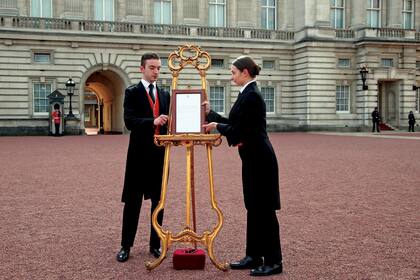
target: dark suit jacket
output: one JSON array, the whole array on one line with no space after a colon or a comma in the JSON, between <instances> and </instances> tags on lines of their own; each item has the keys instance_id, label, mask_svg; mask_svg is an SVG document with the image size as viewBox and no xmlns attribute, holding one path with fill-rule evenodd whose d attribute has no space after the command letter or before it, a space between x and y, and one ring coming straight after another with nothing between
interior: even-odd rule
<instances>
[{"instance_id":1,"label":"dark suit jacket","mask_svg":"<svg viewBox=\"0 0 420 280\"><path fill-rule=\"evenodd\" d=\"M154 136L153 113L148 100L147 93L142 83L140 81L139 84L128 87L125 91L124 108L124 119L126 127L131 131L127 156L125 177L122 197L122 201L126 202L130 200L140 200L143 194L145 199L153 197L157 199L160 197L164 155L164 148L154 145ZM164 91L157 87L160 110L160 114L168 114L170 101L170 96L168 92ZM167 127L165 126L160 128L160 134L167 134Z\"/></svg>"},{"instance_id":2,"label":"dark suit jacket","mask_svg":"<svg viewBox=\"0 0 420 280\"><path fill-rule=\"evenodd\" d=\"M248 210L254 210L263 208L274 209L280 209L280 200L278 170L278 165L275 153L267 135L266 126L266 110L265 103L255 82L248 85L238 97L229 114L229 118L225 118L213 111L208 114L208 122L214 121L219 123L217 128L220 133L226 137L229 145L237 145L243 143L239 148L239 152L242 162L242 171L243 189L245 205Z\"/></svg>"}]
</instances>

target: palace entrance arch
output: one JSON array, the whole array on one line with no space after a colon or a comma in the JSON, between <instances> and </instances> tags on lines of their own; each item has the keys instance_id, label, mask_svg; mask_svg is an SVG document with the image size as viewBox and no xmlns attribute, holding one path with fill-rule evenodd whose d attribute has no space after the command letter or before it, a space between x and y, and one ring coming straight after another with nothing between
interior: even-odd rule
<instances>
[{"instance_id":1,"label":"palace entrance arch","mask_svg":"<svg viewBox=\"0 0 420 280\"><path fill-rule=\"evenodd\" d=\"M126 74L119 69L115 69L112 67L105 68L100 66L93 68L85 75L84 90L83 98L81 100L84 113L84 126L86 134L94 134L98 133L109 134L117 134L124 133L123 108L124 92L125 88L129 86L129 80Z\"/></svg>"}]
</instances>

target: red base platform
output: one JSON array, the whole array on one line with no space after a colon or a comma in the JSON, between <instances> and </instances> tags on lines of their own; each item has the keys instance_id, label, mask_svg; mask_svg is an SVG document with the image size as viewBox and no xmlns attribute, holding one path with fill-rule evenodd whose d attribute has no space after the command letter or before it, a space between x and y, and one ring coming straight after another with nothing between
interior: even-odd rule
<instances>
[{"instance_id":1,"label":"red base platform","mask_svg":"<svg viewBox=\"0 0 420 280\"><path fill-rule=\"evenodd\" d=\"M177 270L192 269L190 270L204 269L205 263L205 251L200 249L197 249L189 248L187 249L177 249L174 251L173 258L173 268Z\"/></svg>"}]
</instances>

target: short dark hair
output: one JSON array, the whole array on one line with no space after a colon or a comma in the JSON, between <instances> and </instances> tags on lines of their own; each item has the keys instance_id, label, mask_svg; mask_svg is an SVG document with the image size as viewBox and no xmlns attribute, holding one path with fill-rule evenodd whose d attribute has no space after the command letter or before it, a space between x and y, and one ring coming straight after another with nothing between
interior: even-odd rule
<instances>
[{"instance_id":1,"label":"short dark hair","mask_svg":"<svg viewBox=\"0 0 420 280\"><path fill-rule=\"evenodd\" d=\"M56 103L54 105L54 109L60 109L60 105Z\"/></svg>"},{"instance_id":2,"label":"short dark hair","mask_svg":"<svg viewBox=\"0 0 420 280\"><path fill-rule=\"evenodd\" d=\"M160 60L160 58L158 54L156 53L152 53L152 52L150 53L144 53L141 58L141 66L145 66L147 60L156 59L156 60Z\"/></svg>"},{"instance_id":3,"label":"short dark hair","mask_svg":"<svg viewBox=\"0 0 420 280\"><path fill-rule=\"evenodd\" d=\"M247 56L239 56L234 62L233 60L233 65L237 68L242 72L246 68L248 72L252 78L253 78L260 73L261 67L257 65L253 59L251 57Z\"/></svg>"}]
</instances>

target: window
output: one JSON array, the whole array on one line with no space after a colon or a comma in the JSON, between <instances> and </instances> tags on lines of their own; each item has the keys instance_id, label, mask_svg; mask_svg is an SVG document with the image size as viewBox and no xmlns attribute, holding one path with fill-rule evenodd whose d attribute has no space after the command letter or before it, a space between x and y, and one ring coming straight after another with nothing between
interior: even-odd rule
<instances>
[{"instance_id":1,"label":"window","mask_svg":"<svg viewBox=\"0 0 420 280\"><path fill-rule=\"evenodd\" d=\"M95 20L106 21L113 21L114 19L114 1L112 0L95 0Z\"/></svg>"},{"instance_id":2,"label":"window","mask_svg":"<svg viewBox=\"0 0 420 280\"><path fill-rule=\"evenodd\" d=\"M220 86L211 86L210 89L210 98L209 98L211 109L216 112L222 114L224 113L224 104L225 98L224 87Z\"/></svg>"},{"instance_id":3,"label":"window","mask_svg":"<svg viewBox=\"0 0 420 280\"><path fill-rule=\"evenodd\" d=\"M31 0L31 16L34 17L52 17L52 0Z\"/></svg>"},{"instance_id":4,"label":"window","mask_svg":"<svg viewBox=\"0 0 420 280\"><path fill-rule=\"evenodd\" d=\"M224 68L224 59L212 59L211 62L211 67L216 68Z\"/></svg>"},{"instance_id":5,"label":"window","mask_svg":"<svg viewBox=\"0 0 420 280\"><path fill-rule=\"evenodd\" d=\"M47 96L53 91L51 89L52 87L50 83L43 83L37 82L33 84L33 102L34 114L41 113L48 113L49 111L49 101Z\"/></svg>"},{"instance_id":6,"label":"window","mask_svg":"<svg viewBox=\"0 0 420 280\"><path fill-rule=\"evenodd\" d=\"M347 85L339 85L337 86L336 87L336 112L349 112L350 96L350 87Z\"/></svg>"},{"instance_id":7,"label":"window","mask_svg":"<svg viewBox=\"0 0 420 280\"><path fill-rule=\"evenodd\" d=\"M330 0L330 16L331 26L336 29L344 28L344 1L346 0Z\"/></svg>"},{"instance_id":8,"label":"window","mask_svg":"<svg viewBox=\"0 0 420 280\"><path fill-rule=\"evenodd\" d=\"M224 27L225 25L225 0L209 0L208 5L209 3L209 26L214 27Z\"/></svg>"},{"instance_id":9,"label":"window","mask_svg":"<svg viewBox=\"0 0 420 280\"><path fill-rule=\"evenodd\" d=\"M381 62L382 67L392 67L394 66L393 61L393 59L391 58L383 58L382 57Z\"/></svg>"},{"instance_id":10,"label":"window","mask_svg":"<svg viewBox=\"0 0 420 280\"><path fill-rule=\"evenodd\" d=\"M0 0L0 8L18 8L18 7L17 3L18 4L16 0Z\"/></svg>"},{"instance_id":11,"label":"window","mask_svg":"<svg viewBox=\"0 0 420 280\"><path fill-rule=\"evenodd\" d=\"M337 63L337 67L342 68L349 68L351 65L350 59L346 58L339 58Z\"/></svg>"},{"instance_id":12,"label":"window","mask_svg":"<svg viewBox=\"0 0 420 280\"><path fill-rule=\"evenodd\" d=\"M413 18L414 20L413 13L414 8L414 4L413 0L404 0L403 3L403 12L402 10L403 16L403 28L406 29L413 29L414 25Z\"/></svg>"},{"instance_id":13,"label":"window","mask_svg":"<svg viewBox=\"0 0 420 280\"><path fill-rule=\"evenodd\" d=\"M380 27L381 23L380 24L381 5L380 0L368 0L367 15L367 23L368 27L370 27L375 28Z\"/></svg>"},{"instance_id":14,"label":"window","mask_svg":"<svg viewBox=\"0 0 420 280\"><path fill-rule=\"evenodd\" d=\"M165 57L160 56L161 63L161 67L168 67L168 59L165 55Z\"/></svg>"},{"instance_id":15,"label":"window","mask_svg":"<svg viewBox=\"0 0 420 280\"><path fill-rule=\"evenodd\" d=\"M263 69L274 69L275 62L272 60L263 60Z\"/></svg>"},{"instance_id":16,"label":"window","mask_svg":"<svg viewBox=\"0 0 420 280\"><path fill-rule=\"evenodd\" d=\"M49 53L34 53L33 56L33 61L36 63L40 63L47 64L51 63L51 54Z\"/></svg>"},{"instance_id":17,"label":"window","mask_svg":"<svg viewBox=\"0 0 420 280\"><path fill-rule=\"evenodd\" d=\"M276 1L274 0L261 0L261 28L266 29L275 29L276 27Z\"/></svg>"},{"instance_id":18,"label":"window","mask_svg":"<svg viewBox=\"0 0 420 280\"><path fill-rule=\"evenodd\" d=\"M154 0L154 23L157 24L171 24L172 22L172 1L170 0Z\"/></svg>"},{"instance_id":19,"label":"window","mask_svg":"<svg viewBox=\"0 0 420 280\"><path fill-rule=\"evenodd\" d=\"M275 105L274 88L272 87L261 87L261 93L266 105L266 112L269 113L274 113L275 111Z\"/></svg>"}]
</instances>

